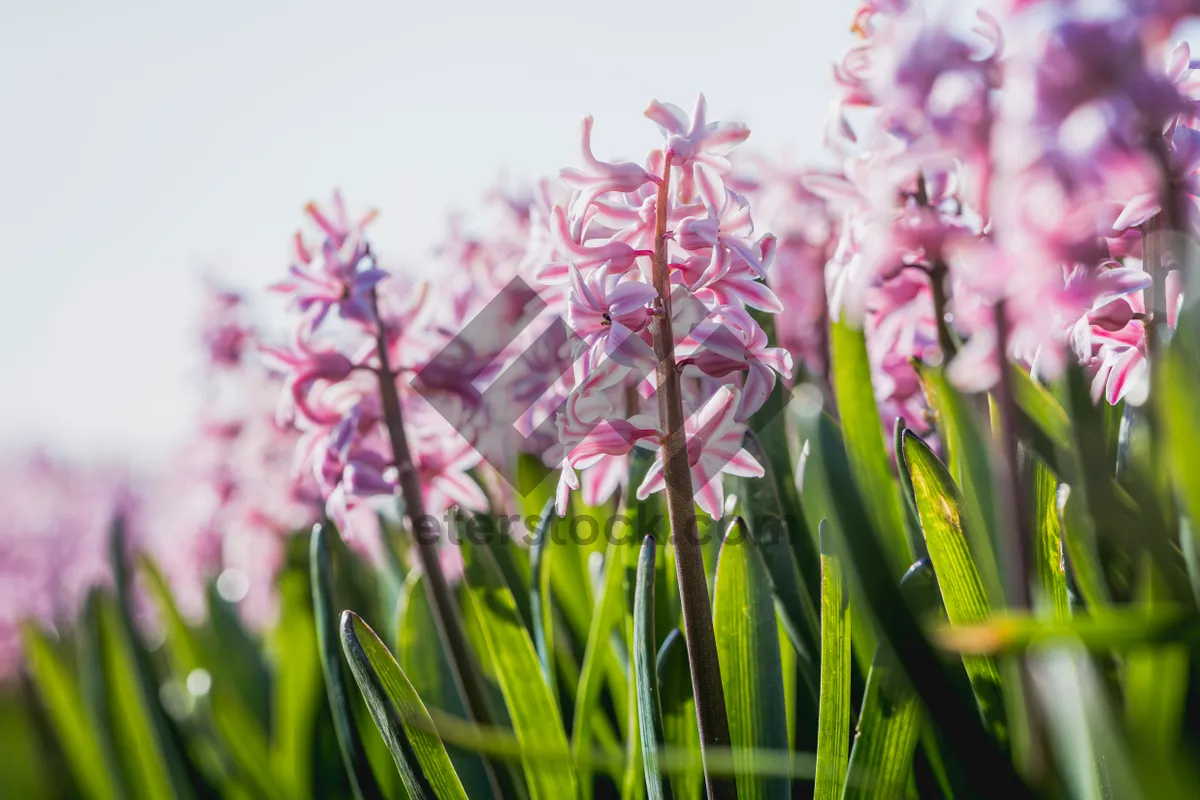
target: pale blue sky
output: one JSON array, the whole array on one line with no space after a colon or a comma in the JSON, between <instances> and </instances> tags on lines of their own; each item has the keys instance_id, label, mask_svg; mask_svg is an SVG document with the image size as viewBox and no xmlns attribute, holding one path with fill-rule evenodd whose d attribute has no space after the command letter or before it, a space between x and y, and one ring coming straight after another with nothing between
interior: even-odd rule
<instances>
[{"instance_id":1,"label":"pale blue sky","mask_svg":"<svg viewBox=\"0 0 1200 800\"><path fill-rule=\"evenodd\" d=\"M449 208L470 205L502 174L529 179L577 161L579 120L595 114L597 153L640 157L659 135L641 113L652 97L690 107L698 90L706 92L712 114L750 123L753 148L816 154L831 89L830 66L848 44L853 2L636 2L375 3L155 2L54 2L9 4L0 31L0 237L6 248L0 272L0 449L42 441L70 454L128 454L139 459L165 452L187 432L198 389L195 337L199 274L207 268L242 288L259 290L283 272L303 204L340 185L352 206L375 206L383 213L373 230L380 249L417 270L442 231Z\"/></svg>"}]
</instances>

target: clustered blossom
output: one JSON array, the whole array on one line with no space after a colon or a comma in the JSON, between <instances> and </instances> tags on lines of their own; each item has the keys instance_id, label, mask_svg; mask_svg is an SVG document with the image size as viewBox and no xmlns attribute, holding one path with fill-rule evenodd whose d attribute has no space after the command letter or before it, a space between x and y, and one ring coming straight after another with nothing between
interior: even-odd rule
<instances>
[{"instance_id":1,"label":"clustered blossom","mask_svg":"<svg viewBox=\"0 0 1200 800\"><path fill-rule=\"evenodd\" d=\"M949 375L961 388L979 392L996 383L1002 358L1012 358L1045 378L1058 375L1072 356L1093 371L1095 398L1141 402L1147 393L1143 294L1153 279L1142 263L1141 235L1157 221L1172 230L1190 230L1195 218L1195 172L1200 163L1200 137L1193 128L1198 87L1186 43L1168 51L1150 18L1175 22L1183 12L1178 4L1145 3L1141 9L1086 14L1073 4L1017 3L1005 34L999 21L982 10L970 29L906 0L871 0L854 17L861 40L833 71L840 91L826 139L830 151L842 164L839 172L811 171L800 178L805 189L823 200L835 239L824 268L830 314L864 328L884 423L898 416L920 423L925 403L911 361L948 362ZM1174 273L1166 275L1165 315L1173 325L1181 284ZM1158 269L1173 270L1169 252ZM819 234L810 238L818 250L824 244Z\"/></svg>"},{"instance_id":2,"label":"clustered blossom","mask_svg":"<svg viewBox=\"0 0 1200 800\"><path fill-rule=\"evenodd\" d=\"M411 381L470 310L452 301L434 307L429 290L381 269L365 233L375 214L352 221L339 194L335 194L328 213L312 203L305 209L323 237L320 247L311 247L300 233L295 238L295 259L287 279L274 286L300 314L288 345L261 347L266 362L285 377L278 410L278 422L298 429L297 465L310 476L324 501L326 514L349 533L359 526L354 521L371 515L364 501L398 494L399 475L381 396L381 380L393 380L404 418L420 420L413 428L421 435L409 437L414 464L421 477L429 514L440 515L452 504L475 510L486 509L486 497L466 473L480 458L448 423L429 411L423 398L412 389ZM468 396L470 372L465 370L446 382L450 390Z\"/></svg>"},{"instance_id":3,"label":"clustered blossom","mask_svg":"<svg viewBox=\"0 0 1200 800\"><path fill-rule=\"evenodd\" d=\"M281 378L263 369L254 351L260 336L249 323L245 297L209 282L199 336L204 348L201 402L195 432L171 463L170 468L142 481L136 524L151 534L138 544L163 568L182 612L195 618L203 614L207 583L223 575L228 599L237 600L244 619L256 628L266 627L275 616L274 577L284 561L284 541L289 534L305 529L318 519L319 501L312 480L297 479L290 467L298 436L275 423L274 414Z\"/></svg>"},{"instance_id":4,"label":"clustered blossom","mask_svg":"<svg viewBox=\"0 0 1200 800\"><path fill-rule=\"evenodd\" d=\"M21 624L28 621L50 627L69 626L80 612L88 591L97 586L111 585L112 576L108 558L109 526L115 514L130 509L129 478L111 465L75 465L38 451L8 458L0 465L0 481L5 511L0 524L0 681L11 676L21 661Z\"/></svg>"},{"instance_id":5,"label":"clustered blossom","mask_svg":"<svg viewBox=\"0 0 1200 800\"><path fill-rule=\"evenodd\" d=\"M559 442L547 457L561 467L556 503L564 514L570 491L582 489L585 502L595 505L611 496L627 473L629 454L636 445L657 451L656 460L636 493L641 499L664 488L663 461L664 422L645 411L656 407L651 327L656 315L667 313L652 280L657 218L663 218L676 363L685 399L687 457L698 505L708 514L719 517L723 502L722 475L762 476L763 468L742 447L746 420L761 407L779 377L791 381L793 357L782 348L768 346L766 335L747 308L775 314L783 305L763 281L776 250L775 236L756 234L747 197L731 188L730 150L749 136L743 125L708 121L705 99L701 94L691 116L675 105L653 102L646 113L666 137L664 147L652 150L642 163L601 161L592 154L592 118L585 120L582 146L586 169L563 169L562 180L574 192L550 209L551 253L536 277L551 290L565 281L568 320L576 336L570 374L556 387L566 395L556 422ZM670 206L657 208L662 196Z\"/></svg>"}]
</instances>

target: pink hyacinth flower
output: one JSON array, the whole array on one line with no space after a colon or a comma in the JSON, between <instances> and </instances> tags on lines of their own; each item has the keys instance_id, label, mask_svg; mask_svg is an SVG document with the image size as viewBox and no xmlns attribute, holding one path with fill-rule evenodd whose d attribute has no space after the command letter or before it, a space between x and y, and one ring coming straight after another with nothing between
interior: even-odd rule
<instances>
[{"instance_id":1,"label":"pink hyacinth flower","mask_svg":"<svg viewBox=\"0 0 1200 800\"><path fill-rule=\"evenodd\" d=\"M726 385L719 388L698 412L685 421L688 462L696 492L695 499L700 508L714 518L719 518L724 502L722 479L723 474L747 477L762 477L765 473L763 468L741 445L746 426L735 423L735 410L738 404L739 391ZM640 501L665 488L665 479L663 471L663 451L660 447L655 460L637 491L637 496Z\"/></svg>"},{"instance_id":2,"label":"pink hyacinth flower","mask_svg":"<svg viewBox=\"0 0 1200 800\"><path fill-rule=\"evenodd\" d=\"M334 193L333 214L327 216L314 204L310 203L306 210L327 236L318 254L314 255L304 243L299 232L295 236L296 262L289 267L289 278L272 286L271 291L287 295L294 306L304 314L310 329L317 328L332 311L343 319L363 324L371 322L370 291L389 274L375 265L363 266L369 251L360 233L375 216L373 211L357 224L349 224L340 194Z\"/></svg>"},{"instance_id":3,"label":"pink hyacinth flower","mask_svg":"<svg viewBox=\"0 0 1200 800\"><path fill-rule=\"evenodd\" d=\"M610 239L600 244L589 244L581 242L571 231L564 210L557 205L551 213L550 229L553 243L557 251L581 269L588 269L607 263L609 274L620 275L630 270L639 256L653 256L653 249L636 249L622 241ZM537 279L545 283L558 283L568 280L570 267L565 263L553 263L542 268L537 275Z\"/></svg>"},{"instance_id":4,"label":"pink hyacinth flower","mask_svg":"<svg viewBox=\"0 0 1200 800\"><path fill-rule=\"evenodd\" d=\"M468 442L452 430L446 429L443 435L427 435L418 440L413 450L414 462L420 476L423 497L427 513L438 517L453 505L475 511L487 511L488 500L478 485L466 472L481 461L481 456Z\"/></svg>"},{"instance_id":5,"label":"pink hyacinth flower","mask_svg":"<svg viewBox=\"0 0 1200 800\"><path fill-rule=\"evenodd\" d=\"M676 241L686 250L697 250L713 247L728 249L741 262L749 266L761 277L765 277L766 271L762 261L762 254L748 239L754 232L748 201L740 195L727 189L720 176L708 166L701 165L696 168L697 184L707 215L687 218L681 222L676 233Z\"/></svg>"},{"instance_id":6,"label":"pink hyacinth flower","mask_svg":"<svg viewBox=\"0 0 1200 800\"><path fill-rule=\"evenodd\" d=\"M568 298L568 322L572 329L593 350L602 351L619 363L626 364L653 358L653 351L648 343L637 334L646 326L649 315L649 305L657 295L654 287L636 280L620 280L618 276L610 276L606 265L584 277L575 265L570 265L571 292Z\"/></svg>"},{"instance_id":7,"label":"pink hyacinth flower","mask_svg":"<svg viewBox=\"0 0 1200 800\"><path fill-rule=\"evenodd\" d=\"M679 107L670 103L651 102L644 114L658 126L666 138L666 145L673 158L674 165L680 167L683 173L679 185L679 194L685 201L691 198L696 177L695 169L701 165L706 165L722 173L730 172L730 162L726 157L731 150L748 138L750 131L744 124L733 122L708 122L705 96L700 93L691 117Z\"/></svg>"},{"instance_id":8,"label":"pink hyacinth flower","mask_svg":"<svg viewBox=\"0 0 1200 800\"><path fill-rule=\"evenodd\" d=\"M782 312L784 307L780 299L750 266L740 263L735 267L731 266L731 258L728 250L719 247L713 248L707 260L702 254L690 257L683 262L672 264L672 280L686 286L703 302L710 307L715 306L742 304L774 314ZM762 254L762 263L766 268L772 260L776 244L776 238L768 234L759 241L758 245Z\"/></svg>"},{"instance_id":9,"label":"pink hyacinth flower","mask_svg":"<svg viewBox=\"0 0 1200 800\"><path fill-rule=\"evenodd\" d=\"M350 376L357 366L352 360L336 350L315 347L301 327L297 332L292 349L262 346L261 351L268 366L286 374L285 386L277 416L281 424L292 421L297 411L310 422L319 425L333 425L343 417L340 412L320 402L320 389L341 382Z\"/></svg>"},{"instance_id":10,"label":"pink hyacinth flower","mask_svg":"<svg viewBox=\"0 0 1200 800\"><path fill-rule=\"evenodd\" d=\"M793 367L791 354L781 347L769 347L767 335L745 310L735 307L720 308L714 319L701 323L692 331L691 340L695 343L696 353L683 362L693 364L708 376L718 379L743 370L747 372L735 417L738 422L745 421L763 405L775 385L777 373L790 381Z\"/></svg>"},{"instance_id":11,"label":"pink hyacinth flower","mask_svg":"<svg viewBox=\"0 0 1200 800\"><path fill-rule=\"evenodd\" d=\"M662 179L651 174L638 164L631 162L607 163L596 158L592 151L591 138L594 121L591 115L585 117L582 126L582 156L589 169L567 168L561 170L560 175L564 183L581 192L572 209L573 215L582 216L597 197L607 192L633 193L648 183L659 183Z\"/></svg>"}]
</instances>

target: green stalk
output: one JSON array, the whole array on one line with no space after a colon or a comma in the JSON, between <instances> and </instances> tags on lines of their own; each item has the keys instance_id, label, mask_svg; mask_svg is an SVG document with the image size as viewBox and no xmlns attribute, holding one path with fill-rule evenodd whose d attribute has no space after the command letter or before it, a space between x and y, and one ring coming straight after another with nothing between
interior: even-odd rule
<instances>
[{"instance_id":1,"label":"green stalk","mask_svg":"<svg viewBox=\"0 0 1200 800\"><path fill-rule=\"evenodd\" d=\"M652 332L655 351L660 424L664 425L663 462L669 520L675 548L677 574L703 760L705 764L705 779L709 798L737 798L737 788L733 781L712 776L707 766L709 748L727 748L731 742L709 598L694 508L694 494L688 461L680 383L675 361L669 289L666 233L672 153L667 149L657 201L653 280L657 294Z\"/></svg>"},{"instance_id":2,"label":"green stalk","mask_svg":"<svg viewBox=\"0 0 1200 800\"><path fill-rule=\"evenodd\" d=\"M462 696L468 715L478 723L488 725L494 723L482 676L472 654L460 611L441 566L435 540L421 529L422 521L427 519L418 473L412 458L405 431L401 405L396 386L396 374L390 364L384 327L379 312L376 293L372 290L371 301L376 320L376 348L379 361L378 373L382 410L398 474L404 509L417 550L418 558L425 576L424 584L431 603L434 618L442 644L449 656L448 663L452 677ZM495 778L505 779L505 766L499 765L494 768Z\"/></svg>"}]
</instances>

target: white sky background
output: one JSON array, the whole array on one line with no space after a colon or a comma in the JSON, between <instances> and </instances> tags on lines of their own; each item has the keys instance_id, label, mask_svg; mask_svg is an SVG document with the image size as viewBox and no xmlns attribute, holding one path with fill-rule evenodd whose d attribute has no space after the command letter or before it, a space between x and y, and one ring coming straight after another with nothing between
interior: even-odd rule
<instances>
[{"instance_id":1,"label":"white sky background","mask_svg":"<svg viewBox=\"0 0 1200 800\"><path fill-rule=\"evenodd\" d=\"M200 276L206 269L243 289L257 291L283 274L304 203L341 186L352 208L380 208L372 236L387 260L419 271L453 207L470 208L501 174L527 180L578 162L579 122L587 112L596 116L595 152L637 159L660 141L658 130L640 114L653 97L690 108L698 90L707 94L711 118L740 118L754 131L746 147L807 157L818 153L823 116L833 95L830 67L849 43L853 2L730 0L458 3L275 3L214 0L196 4L115 1L8 4L0 30L0 370L0 453L41 442L67 455L119 455L141 460L168 452L188 432L199 387L196 333Z\"/></svg>"}]
</instances>

